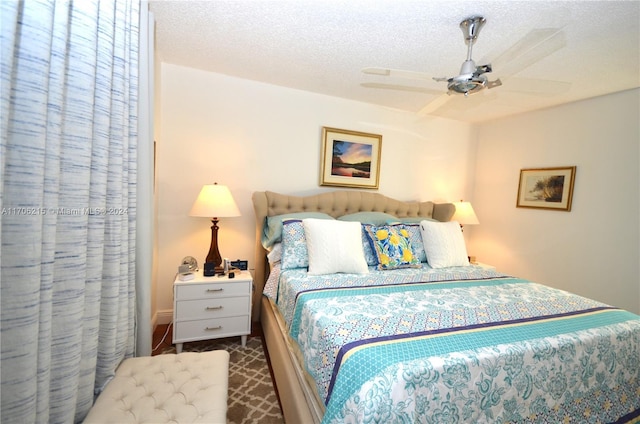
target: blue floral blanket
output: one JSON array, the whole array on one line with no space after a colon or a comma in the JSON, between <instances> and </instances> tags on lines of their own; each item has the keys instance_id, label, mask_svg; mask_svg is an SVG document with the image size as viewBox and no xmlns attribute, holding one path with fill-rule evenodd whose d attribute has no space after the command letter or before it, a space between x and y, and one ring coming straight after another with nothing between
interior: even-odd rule
<instances>
[{"instance_id":1,"label":"blue floral blanket","mask_svg":"<svg viewBox=\"0 0 640 424\"><path fill-rule=\"evenodd\" d=\"M304 270L286 270L279 273L275 296L292 338L299 346L308 372L316 383L317 393L327 406L323 423L394 423L417 422L432 423L505 422L544 423L557 422L604 423L640 421L640 316L582 297L478 267L462 267L436 271L426 267L419 269L406 269L394 271L373 271L365 275L341 274L309 278Z\"/></svg>"}]
</instances>

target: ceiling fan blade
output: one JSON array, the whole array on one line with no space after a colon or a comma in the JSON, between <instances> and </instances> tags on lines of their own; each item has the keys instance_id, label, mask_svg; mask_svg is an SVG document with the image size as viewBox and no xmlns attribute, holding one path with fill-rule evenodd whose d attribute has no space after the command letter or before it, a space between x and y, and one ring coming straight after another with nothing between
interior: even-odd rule
<instances>
[{"instance_id":1,"label":"ceiling fan blade","mask_svg":"<svg viewBox=\"0 0 640 424\"><path fill-rule=\"evenodd\" d=\"M437 97L426 105L419 111L418 110L418 115L422 116L429 115L433 113L437 110L442 107L454 97L446 93Z\"/></svg>"},{"instance_id":2,"label":"ceiling fan blade","mask_svg":"<svg viewBox=\"0 0 640 424\"><path fill-rule=\"evenodd\" d=\"M506 76L515 74L523 70L553 53L566 46L566 39L564 31L560 28L533 29L512 46L493 60L493 68L499 71L501 76Z\"/></svg>"},{"instance_id":3,"label":"ceiling fan blade","mask_svg":"<svg viewBox=\"0 0 640 424\"><path fill-rule=\"evenodd\" d=\"M391 69L386 68L372 67L362 68L362 72L366 74L376 75L389 76L390 74Z\"/></svg>"},{"instance_id":4,"label":"ceiling fan blade","mask_svg":"<svg viewBox=\"0 0 640 424\"><path fill-rule=\"evenodd\" d=\"M499 98L500 94L496 91L491 92L483 91L483 92L466 97L462 96L455 96L452 102L447 103L444 107L437 111L437 113L450 112L458 112L460 113L473 111L475 109L489 107L488 105Z\"/></svg>"},{"instance_id":5,"label":"ceiling fan blade","mask_svg":"<svg viewBox=\"0 0 640 424\"><path fill-rule=\"evenodd\" d=\"M529 78L521 78L512 77L504 79L504 91L516 92L540 96L551 96L567 92L571 87L571 83L561 81L557 81Z\"/></svg>"},{"instance_id":6,"label":"ceiling fan blade","mask_svg":"<svg viewBox=\"0 0 640 424\"><path fill-rule=\"evenodd\" d=\"M487 81L486 87L489 89L500 86L502 85L502 81L499 79L497 79L493 81Z\"/></svg>"},{"instance_id":7,"label":"ceiling fan blade","mask_svg":"<svg viewBox=\"0 0 640 424\"><path fill-rule=\"evenodd\" d=\"M367 88L385 89L406 91L417 92L422 92L432 94L441 94L442 90L431 89L424 87L410 86L395 84L375 83L372 82L368 83L361 83L360 85Z\"/></svg>"},{"instance_id":8,"label":"ceiling fan blade","mask_svg":"<svg viewBox=\"0 0 640 424\"><path fill-rule=\"evenodd\" d=\"M427 80L431 80L431 76L421 72L410 71L406 70L393 69L373 67L363 68L362 71L363 73L373 75L387 76L401 78L410 79Z\"/></svg>"},{"instance_id":9,"label":"ceiling fan blade","mask_svg":"<svg viewBox=\"0 0 640 424\"><path fill-rule=\"evenodd\" d=\"M476 67L476 72L475 70L474 75L478 76L483 74L486 73L491 73L492 71L492 66L489 62L489 64L481 65Z\"/></svg>"}]
</instances>

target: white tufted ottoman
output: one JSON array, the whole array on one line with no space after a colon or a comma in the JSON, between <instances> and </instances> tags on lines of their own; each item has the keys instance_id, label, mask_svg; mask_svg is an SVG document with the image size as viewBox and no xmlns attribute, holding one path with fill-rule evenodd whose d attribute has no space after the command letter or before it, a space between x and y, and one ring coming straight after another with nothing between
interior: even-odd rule
<instances>
[{"instance_id":1,"label":"white tufted ottoman","mask_svg":"<svg viewBox=\"0 0 640 424\"><path fill-rule=\"evenodd\" d=\"M229 352L222 350L206 352L191 352L125 359L117 369L114 377L99 396L84 422L91 423L226 423Z\"/></svg>"}]
</instances>

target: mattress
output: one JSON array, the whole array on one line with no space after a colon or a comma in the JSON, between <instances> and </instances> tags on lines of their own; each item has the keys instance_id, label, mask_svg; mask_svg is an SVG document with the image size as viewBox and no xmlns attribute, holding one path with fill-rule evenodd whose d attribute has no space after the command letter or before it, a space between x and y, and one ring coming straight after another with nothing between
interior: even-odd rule
<instances>
[{"instance_id":1,"label":"mattress","mask_svg":"<svg viewBox=\"0 0 640 424\"><path fill-rule=\"evenodd\" d=\"M336 274L309 276L304 269L281 270L274 266L264 293L273 299L282 316L286 330L318 397L326 408L322 422L529 422L533 423L573 421L588 422L636 422L640 414L640 317L599 302L477 266L453 267L436 270L424 264L420 267L377 272L372 266L368 274Z\"/></svg>"}]
</instances>

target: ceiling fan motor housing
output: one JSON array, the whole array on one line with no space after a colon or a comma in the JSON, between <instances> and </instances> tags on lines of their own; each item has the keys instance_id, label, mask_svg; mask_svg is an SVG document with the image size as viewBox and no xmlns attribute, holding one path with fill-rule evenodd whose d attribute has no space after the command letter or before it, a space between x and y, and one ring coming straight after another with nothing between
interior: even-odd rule
<instances>
[{"instance_id":1,"label":"ceiling fan motor housing","mask_svg":"<svg viewBox=\"0 0 640 424\"><path fill-rule=\"evenodd\" d=\"M468 75L471 76L477 71L477 68L474 61L472 60L467 60L465 61L464 61L461 67L460 74L462 76Z\"/></svg>"}]
</instances>

